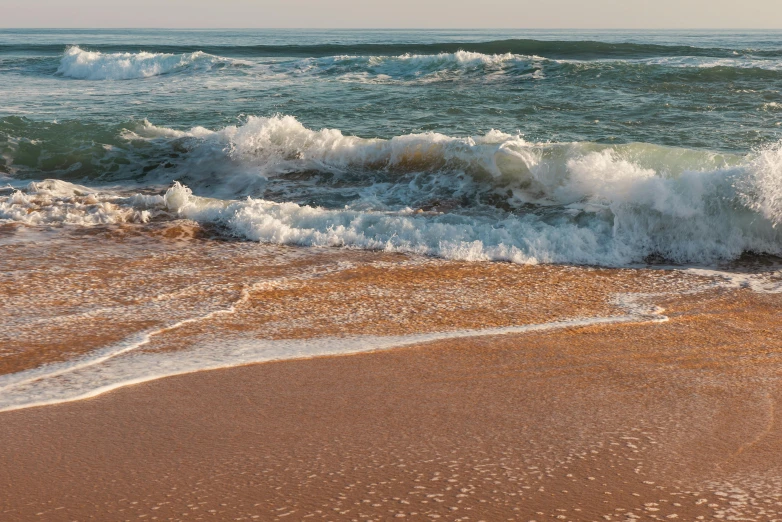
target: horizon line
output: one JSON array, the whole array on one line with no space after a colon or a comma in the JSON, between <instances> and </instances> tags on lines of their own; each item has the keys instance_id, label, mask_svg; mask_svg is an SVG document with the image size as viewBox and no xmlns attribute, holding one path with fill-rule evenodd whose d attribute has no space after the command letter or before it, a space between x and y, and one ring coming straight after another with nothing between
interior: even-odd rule
<instances>
[{"instance_id":1,"label":"horizon line","mask_svg":"<svg viewBox=\"0 0 782 522\"><path fill-rule=\"evenodd\" d=\"M722 31L782 31L782 27L641 27L502 27L345 27L218 27L179 27L151 26L147 27L133 26L106 26L100 27L84 26L0 26L0 30L98 30L179 30L183 31L204 30L233 30L237 31L260 30L335 30L354 31L358 30L371 31L457 31L461 30L472 31L484 30L507 31L563 31L567 30L584 31Z\"/></svg>"}]
</instances>

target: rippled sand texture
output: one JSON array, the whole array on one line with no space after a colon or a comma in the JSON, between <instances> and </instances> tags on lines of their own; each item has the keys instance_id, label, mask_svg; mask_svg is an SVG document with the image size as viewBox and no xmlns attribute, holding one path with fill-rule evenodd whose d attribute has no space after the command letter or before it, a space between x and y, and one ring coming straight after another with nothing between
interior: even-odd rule
<instances>
[{"instance_id":1,"label":"rippled sand texture","mask_svg":"<svg viewBox=\"0 0 782 522\"><path fill-rule=\"evenodd\" d=\"M782 426L779 422L782 342L782 295L729 287L719 278L665 270L624 270L454 262L384 253L272 247L210 239L207 231L183 223L59 232L43 241L40 231L7 227L2 234L2 338L0 396L14 392L16 375L31 375L30 394L47 380L79 381L72 361L82 361L105 373L146 360L178 365L202 356L199 346L219 352L235 344L291 339L304 343L361 334L375 340L393 336L540 324L579 318L632 318L624 323L575 326L516 334L441 339L414 346L348 356L299 359L182 375L129 386L86 400L0 413L0 519L5 520L311 520L619 520L782 519ZM107 346L126 346L127 352L105 351ZM146 340L128 343L146 331ZM96 351L109 360L96 363Z\"/></svg>"}]
</instances>

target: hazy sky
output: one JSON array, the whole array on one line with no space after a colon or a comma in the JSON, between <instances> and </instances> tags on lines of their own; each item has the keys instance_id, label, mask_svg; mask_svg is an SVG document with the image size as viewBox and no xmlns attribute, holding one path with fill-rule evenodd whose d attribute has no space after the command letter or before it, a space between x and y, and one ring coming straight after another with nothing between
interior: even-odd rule
<instances>
[{"instance_id":1,"label":"hazy sky","mask_svg":"<svg viewBox=\"0 0 782 522\"><path fill-rule=\"evenodd\" d=\"M782 28L782 0L459 0L121 0L0 0L0 27L79 27L264 28L287 27L328 28L344 27L413 28L650 28Z\"/></svg>"}]
</instances>

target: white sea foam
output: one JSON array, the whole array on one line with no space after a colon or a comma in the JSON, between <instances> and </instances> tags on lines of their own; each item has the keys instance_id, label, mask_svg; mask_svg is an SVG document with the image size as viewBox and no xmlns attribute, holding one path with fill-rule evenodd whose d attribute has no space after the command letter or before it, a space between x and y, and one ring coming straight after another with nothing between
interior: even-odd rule
<instances>
[{"instance_id":1,"label":"white sea foam","mask_svg":"<svg viewBox=\"0 0 782 522\"><path fill-rule=\"evenodd\" d=\"M636 143L625 145L611 146L587 143L540 144L526 142L520 135L512 135L494 130L480 136L454 137L432 132L397 136L390 139L367 139L343 134L339 129L311 130L291 116L257 117L249 116L242 125L231 125L214 132L199 126L186 131L156 126L145 121L134 130L126 132L125 139L156 139L163 138L187 140L188 153L199 165L217 158L231 160L235 167L250 166L265 177L294 170L323 169L335 171L348 168L385 169L400 171L431 171L451 168L482 172L496 178L504 177L517 178L519 182L529 183L539 190L551 189L565 180L569 161L582 159L592 153L598 162L615 158L620 161L626 158L624 165L631 164L663 174L674 176L688 170L709 170L740 163L741 158L729 155Z\"/></svg>"},{"instance_id":2,"label":"white sea foam","mask_svg":"<svg viewBox=\"0 0 782 522\"><path fill-rule=\"evenodd\" d=\"M604 207L593 204L573 208L582 219L557 218L545 220L534 214L496 218L448 214L422 215L411 211L389 212L373 212L348 210L330 210L294 204L251 199L229 203L192 197L181 185L174 186L165 199L185 203L171 209L180 215L198 221L220 224L237 236L256 241L314 246L338 246L418 253L472 261L502 260L531 264L543 262L593 264L619 266L640 262L650 255L657 254L678 262L705 262L734 259L746 250L782 254L782 235L772 224L747 213L732 213L728 205L712 213L707 204L696 200L704 180L697 179L682 188L694 191L681 197L666 194L669 188L653 183L641 184ZM620 200L624 198L637 200L629 204ZM699 205L693 208L686 204L691 202Z\"/></svg>"},{"instance_id":3,"label":"white sea foam","mask_svg":"<svg viewBox=\"0 0 782 522\"><path fill-rule=\"evenodd\" d=\"M104 53L84 50L76 46L72 46L66 50L61 60L57 73L70 78L89 80L124 80L144 78L186 70L207 70L220 63L230 63L229 59L198 52L177 55L173 54L141 52L135 53Z\"/></svg>"},{"instance_id":4,"label":"white sea foam","mask_svg":"<svg viewBox=\"0 0 782 522\"><path fill-rule=\"evenodd\" d=\"M707 268L687 268L686 272L696 275L720 279L720 286L724 288L739 289L748 289L758 293L782 293L782 266L769 267L765 266L762 271L745 269L719 270Z\"/></svg>"},{"instance_id":5,"label":"white sea foam","mask_svg":"<svg viewBox=\"0 0 782 522\"><path fill-rule=\"evenodd\" d=\"M743 69L753 68L776 71L782 69L782 61L777 58L761 59L743 57L739 58L688 57L666 57L664 58L658 58L642 60L641 63L671 67L693 67L705 69L722 67L726 68Z\"/></svg>"},{"instance_id":6,"label":"white sea foam","mask_svg":"<svg viewBox=\"0 0 782 522\"><path fill-rule=\"evenodd\" d=\"M342 57L337 57L336 60L357 60L366 61L367 66L378 72L385 71L389 73L406 74L416 74L432 72L441 69L452 69L456 68L465 70L488 67L501 67L525 65L530 65L545 59L540 57L526 56L509 53L491 55L460 50L454 53L443 53L426 55L416 54L407 54L396 56L374 56L362 58Z\"/></svg>"},{"instance_id":7,"label":"white sea foam","mask_svg":"<svg viewBox=\"0 0 782 522\"><path fill-rule=\"evenodd\" d=\"M73 374L82 370L100 366L110 360L139 349L148 344L153 337L169 331L184 327L192 323L205 321L218 315L234 313L235 307L246 300L247 294L243 293L239 301L229 308L210 312L202 316L185 319L152 331L137 334L114 345L96 351L88 355L61 363L50 364L37 368L0 377L0 395L9 390L36 384L42 381L52 380L64 375Z\"/></svg>"},{"instance_id":8,"label":"white sea foam","mask_svg":"<svg viewBox=\"0 0 782 522\"><path fill-rule=\"evenodd\" d=\"M67 224L84 226L103 225L127 222L143 223L148 221L151 215L149 211L124 204L125 200L116 196L59 180L47 180L40 182L31 182L24 191L13 189L9 195L5 196L0 195L0 223L16 222L34 226Z\"/></svg>"}]
</instances>

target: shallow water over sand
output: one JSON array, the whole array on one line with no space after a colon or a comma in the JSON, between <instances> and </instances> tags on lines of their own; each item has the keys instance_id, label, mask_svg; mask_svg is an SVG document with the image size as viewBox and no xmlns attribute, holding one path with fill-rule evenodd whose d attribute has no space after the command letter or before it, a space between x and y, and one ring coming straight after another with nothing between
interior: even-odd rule
<instances>
[{"instance_id":1,"label":"shallow water over sand","mask_svg":"<svg viewBox=\"0 0 782 522\"><path fill-rule=\"evenodd\" d=\"M107 226L49 231L17 225L3 228L2 314L7 324L0 354L0 408L6 409L83 398L129 384L186 372L273 360L359 352L434 341L440 339L511 334L591 325L667 321L666 302L686 300L693 306L718 299L760 299L781 287L778 266L756 263L735 273L645 268L626 269L463 262L403 254L336 249L290 247L225 240L187 220L160 224Z\"/></svg>"}]
</instances>

